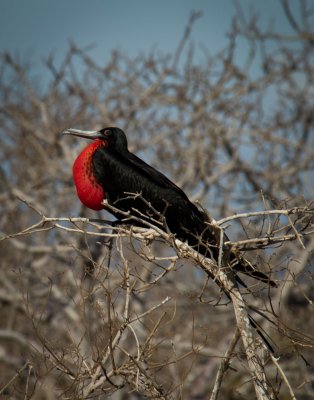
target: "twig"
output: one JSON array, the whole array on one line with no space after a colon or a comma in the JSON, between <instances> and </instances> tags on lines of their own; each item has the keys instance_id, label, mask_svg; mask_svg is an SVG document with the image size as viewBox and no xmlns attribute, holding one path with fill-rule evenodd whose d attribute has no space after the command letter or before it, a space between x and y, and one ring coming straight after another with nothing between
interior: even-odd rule
<instances>
[{"instance_id":1,"label":"twig","mask_svg":"<svg viewBox=\"0 0 314 400\"><path fill-rule=\"evenodd\" d=\"M29 362L27 361L16 373L0 390L0 395L3 394L4 391L19 377L22 371L26 369L26 368L30 366Z\"/></svg>"},{"instance_id":2,"label":"twig","mask_svg":"<svg viewBox=\"0 0 314 400\"><path fill-rule=\"evenodd\" d=\"M231 341L227 350L226 351L224 356L221 361L219 369L218 369L215 381L213 390L211 395L210 400L217 400L222 382L223 376L229 367L230 361L233 355L233 352L241 336L238 328L236 328L236 330Z\"/></svg>"},{"instance_id":3,"label":"twig","mask_svg":"<svg viewBox=\"0 0 314 400\"><path fill-rule=\"evenodd\" d=\"M286 215L286 216L299 213L310 214L314 215L314 210L307 207L295 207L290 209L284 210L268 210L256 212L241 213L237 214L221 219L215 222L219 225L221 225L234 219L247 218L259 216L265 216L274 214L277 215Z\"/></svg>"},{"instance_id":4,"label":"twig","mask_svg":"<svg viewBox=\"0 0 314 400\"><path fill-rule=\"evenodd\" d=\"M291 227L295 233L296 234L296 238L297 238L302 248L305 250L305 246L301 238L301 236L297 230L291 219L289 215L288 214L288 219Z\"/></svg>"},{"instance_id":5,"label":"twig","mask_svg":"<svg viewBox=\"0 0 314 400\"><path fill-rule=\"evenodd\" d=\"M175 53L173 61L172 69L175 69L179 61L181 54L188 39L191 33L193 25L197 19L201 17L204 13L201 11L195 12L197 11L192 11L190 15L189 21L185 29L184 35L183 36Z\"/></svg>"},{"instance_id":6,"label":"twig","mask_svg":"<svg viewBox=\"0 0 314 400\"><path fill-rule=\"evenodd\" d=\"M296 398L293 391L288 379L287 378L284 372L279 364L277 359L271 354L270 355L273 362L276 366L279 372L287 386L289 390L291 397L292 400L296 400Z\"/></svg>"},{"instance_id":7,"label":"twig","mask_svg":"<svg viewBox=\"0 0 314 400\"><path fill-rule=\"evenodd\" d=\"M84 396L87 397L95 390L99 387L106 381L106 377L102 375L102 370L105 369L105 365L107 361L110 354L110 349L107 349L105 354L101 361L101 365L96 368L94 374L92 375L90 384L84 389ZM170 297L166 297L164 300L155 306L150 308L149 310L141 314L135 318L129 321L125 321L120 328L112 341L112 348L118 345L122 335L127 326L134 322L139 320L145 316L151 313L155 310L163 305L171 299Z\"/></svg>"},{"instance_id":8,"label":"twig","mask_svg":"<svg viewBox=\"0 0 314 400\"><path fill-rule=\"evenodd\" d=\"M132 333L134 337L136 344L137 351L137 355L136 360L138 364L140 361L140 353L141 355L140 348L140 344L136 333L133 327L129 323L128 328ZM138 391L139 385L139 376L140 372L139 368L137 368L136 381L136 387Z\"/></svg>"},{"instance_id":9,"label":"twig","mask_svg":"<svg viewBox=\"0 0 314 400\"><path fill-rule=\"evenodd\" d=\"M272 237L258 238L243 240L235 242L230 242L232 241L225 242L225 245L229 245L233 248L237 248L243 250L249 250L264 247L271 245L288 241L291 241L296 240L297 236L294 234L290 234L288 235L284 235L276 237ZM304 236L309 235L313 233L313 231L308 231L310 232L303 233L300 237Z\"/></svg>"}]
</instances>

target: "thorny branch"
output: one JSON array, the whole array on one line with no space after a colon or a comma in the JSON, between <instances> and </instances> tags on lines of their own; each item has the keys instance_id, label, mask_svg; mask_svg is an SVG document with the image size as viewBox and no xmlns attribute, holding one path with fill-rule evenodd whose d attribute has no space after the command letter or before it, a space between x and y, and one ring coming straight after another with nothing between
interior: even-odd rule
<instances>
[{"instance_id":1,"label":"thorny branch","mask_svg":"<svg viewBox=\"0 0 314 400\"><path fill-rule=\"evenodd\" d=\"M113 237L128 237L130 231L127 226L122 223L118 226L112 226L110 222L106 221L86 218L56 217L47 217L40 213L41 219L31 226L26 228L19 232L8 235L3 235L0 239L0 241L11 239L21 236L28 235L56 228L70 232L84 233L91 236L112 238ZM279 219L273 227L272 232L267 232L266 237L251 238L249 239L235 242L227 241L225 244L240 250L246 250L256 248L270 247L270 246L281 242L299 240L304 249L302 238L313 234L314 230L311 225L304 223L302 228L298 231L295 226L299 223L298 217L294 222L289 219L288 225L279 225ZM291 209L283 210L267 210L259 212L240 213L214 222L219 226L236 219L255 217L265 217L273 215L282 215L286 216L293 215L298 215L303 218L311 218L314 214L314 209L308 206L303 207L295 207ZM163 230L154 224L135 216L131 217L129 213L122 213L117 209L106 204L107 208L123 214L127 223L132 222L147 226L148 229L138 235L136 227L133 233L134 237L139 239L152 240L161 237L169 241L171 237L168 233L166 237ZM88 230L78 227L78 222L97 229L111 229L113 232L100 232ZM294 234L288 233L281 235L276 234L285 230L288 232L292 229ZM59 223L69 223L75 227L72 228Z\"/></svg>"}]
</instances>

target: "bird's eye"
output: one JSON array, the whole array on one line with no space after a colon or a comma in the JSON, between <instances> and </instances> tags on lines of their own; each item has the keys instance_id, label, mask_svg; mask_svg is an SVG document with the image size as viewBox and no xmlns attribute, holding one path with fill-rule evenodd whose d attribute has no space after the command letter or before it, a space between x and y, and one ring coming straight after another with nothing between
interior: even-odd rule
<instances>
[{"instance_id":1,"label":"bird's eye","mask_svg":"<svg viewBox=\"0 0 314 400\"><path fill-rule=\"evenodd\" d=\"M110 136L112 133L112 131L108 129L106 129L103 134L106 136Z\"/></svg>"}]
</instances>

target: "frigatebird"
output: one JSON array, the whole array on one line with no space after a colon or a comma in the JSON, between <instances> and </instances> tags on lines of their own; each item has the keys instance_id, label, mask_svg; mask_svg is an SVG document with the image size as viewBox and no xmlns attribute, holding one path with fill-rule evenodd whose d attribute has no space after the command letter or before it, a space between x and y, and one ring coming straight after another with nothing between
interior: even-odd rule
<instances>
[{"instance_id":1,"label":"frigatebird","mask_svg":"<svg viewBox=\"0 0 314 400\"><path fill-rule=\"evenodd\" d=\"M192 203L181 189L164 175L128 150L128 143L124 131L116 127L108 127L97 131L84 131L76 129L67 129L62 133L92 140L83 150L76 159L73 166L73 176L79 198L84 205L94 210L100 210L105 207L102 201L107 200L109 205L122 212L111 211L121 222L125 217L125 213L143 220L169 231L182 241L186 242L201 254L217 261L219 255L220 241L220 236L214 228L205 212ZM258 270L241 255L237 252L230 252L230 265L235 272L239 271L266 283L272 286L277 286L267 275ZM242 283L241 279L236 275L237 280ZM139 224L134 219L133 224Z\"/></svg>"}]
</instances>

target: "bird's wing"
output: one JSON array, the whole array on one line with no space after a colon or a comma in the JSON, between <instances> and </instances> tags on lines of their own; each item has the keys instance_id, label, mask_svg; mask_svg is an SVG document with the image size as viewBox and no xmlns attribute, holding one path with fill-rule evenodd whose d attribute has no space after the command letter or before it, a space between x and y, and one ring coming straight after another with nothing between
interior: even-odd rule
<instances>
[{"instance_id":1,"label":"bird's wing","mask_svg":"<svg viewBox=\"0 0 314 400\"><path fill-rule=\"evenodd\" d=\"M160 187L174 190L181 195L184 199L188 200L188 198L184 192L176 185L169 179L163 174L151 166L131 152L129 152L127 156L127 161L134 167L142 174L143 174L153 182Z\"/></svg>"}]
</instances>

